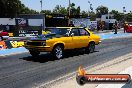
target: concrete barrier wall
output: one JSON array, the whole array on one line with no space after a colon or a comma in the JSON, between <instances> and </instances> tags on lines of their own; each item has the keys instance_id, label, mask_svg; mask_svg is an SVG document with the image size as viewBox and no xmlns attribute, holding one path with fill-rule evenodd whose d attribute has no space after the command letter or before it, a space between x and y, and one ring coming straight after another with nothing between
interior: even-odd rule
<instances>
[{"instance_id":1,"label":"concrete barrier wall","mask_svg":"<svg viewBox=\"0 0 132 88\"><path fill-rule=\"evenodd\" d=\"M24 41L19 40L21 41L19 41L7 40L3 41L0 41L0 50L7 49L16 48L25 46L24 45Z\"/></svg>"}]
</instances>

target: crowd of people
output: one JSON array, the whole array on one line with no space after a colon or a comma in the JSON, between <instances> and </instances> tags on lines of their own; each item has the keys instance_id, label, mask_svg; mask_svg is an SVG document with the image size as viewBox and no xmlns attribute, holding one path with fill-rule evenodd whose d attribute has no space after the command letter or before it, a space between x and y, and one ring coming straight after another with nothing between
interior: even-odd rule
<instances>
[{"instance_id":1,"label":"crowd of people","mask_svg":"<svg viewBox=\"0 0 132 88\"><path fill-rule=\"evenodd\" d=\"M119 24L116 20L115 23L112 24L112 29L111 27L112 33L113 31L115 35L116 33L117 35L118 29L122 28L120 26L122 25L119 25ZM97 27L97 31L103 31L104 30L106 25L102 22L98 22ZM128 25L127 21L126 23L125 21L122 26L124 29L124 34L126 32L126 28ZM108 27L107 26L107 28L108 28ZM109 30L110 30L110 29L109 28Z\"/></svg>"}]
</instances>

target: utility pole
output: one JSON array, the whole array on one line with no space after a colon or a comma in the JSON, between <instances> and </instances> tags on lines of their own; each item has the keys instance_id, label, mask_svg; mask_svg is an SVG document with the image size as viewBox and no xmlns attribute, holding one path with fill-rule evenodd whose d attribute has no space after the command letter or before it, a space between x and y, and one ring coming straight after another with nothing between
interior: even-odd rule
<instances>
[{"instance_id":1,"label":"utility pole","mask_svg":"<svg viewBox=\"0 0 132 88\"><path fill-rule=\"evenodd\" d=\"M43 23L42 25L41 23L42 31L45 30L45 13L43 14L41 14L42 10L43 2L43 0L40 0L41 9L40 12L41 17L43 17L44 14Z\"/></svg>"},{"instance_id":2,"label":"utility pole","mask_svg":"<svg viewBox=\"0 0 132 88\"><path fill-rule=\"evenodd\" d=\"M89 5L88 10L88 16L90 16L90 12L93 12L93 8L92 5L90 1L88 1Z\"/></svg>"},{"instance_id":3,"label":"utility pole","mask_svg":"<svg viewBox=\"0 0 132 88\"><path fill-rule=\"evenodd\" d=\"M70 23L70 19L71 11L70 13L71 9L71 1L69 0L69 15L68 26Z\"/></svg>"},{"instance_id":4,"label":"utility pole","mask_svg":"<svg viewBox=\"0 0 132 88\"><path fill-rule=\"evenodd\" d=\"M88 18L90 16L89 9L89 5L88 8ZM88 1L88 2L90 6L90 1Z\"/></svg>"},{"instance_id":5,"label":"utility pole","mask_svg":"<svg viewBox=\"0 0 132 88\"><path fill-rule=\"evenodd\" d=\"M42 0L40 0L41 8L40 14L42 10L42 2L43 4Z\"/></svg>"},{"instance_id":6,"label":"utility pole","mask_svg":"<svg viewBox=\"0 0 132 88\"><path fill-rule=\"evenodd\" d=\"M125 15L126 9L127 8L123 7L124 19L123 21L125 22Z\"/></svg>"}]
</instances>

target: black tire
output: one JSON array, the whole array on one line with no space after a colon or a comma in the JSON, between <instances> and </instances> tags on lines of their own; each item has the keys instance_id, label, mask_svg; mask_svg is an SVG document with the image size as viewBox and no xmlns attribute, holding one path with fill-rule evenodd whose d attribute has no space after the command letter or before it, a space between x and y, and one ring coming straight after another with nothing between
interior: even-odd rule
<instances>
[{"instance_id":1,"label":"black tire","mask_svg":"<svg viewBox=\"0 0 132 88\"><path fill-rule=\"evenodd\" d=\"M62 45L57 45L53 48L52 52L53 58L58 59L58 60L63 58L64 56L64 54L63 49L64 49Z\"/></svg>"},{"instance_id":2,"label":"black tire","mask_svg":"<svg viewBox=\"0 0 132 88\"><path fill-rule=\"evenodd\" d=\"M89 43L89 45L85 48L85 52L88 53L93 53L95 50L95 44L96 43L93 42Z\"/></svg>"},{"instance_id":3,"label":"black tire","mask_svg":"<svg viewBox=\"0 0 132 88\"><path fill-rule=\"evenodd\" d=\"M41 52L35 51L29 51L32 56L34 57L38 57L40 53Z\"/></svg>"},{"instance_id":4,"label":"black tire","mask_svg":"<svg viewBox=\"0 0 132 88\"><path fill-rule=\"evenodd\" d=\"M76 79L77 83L82 86L82 85L86 84L86 78L82 76L77 76Z\"/></svg>"}]
</instances>

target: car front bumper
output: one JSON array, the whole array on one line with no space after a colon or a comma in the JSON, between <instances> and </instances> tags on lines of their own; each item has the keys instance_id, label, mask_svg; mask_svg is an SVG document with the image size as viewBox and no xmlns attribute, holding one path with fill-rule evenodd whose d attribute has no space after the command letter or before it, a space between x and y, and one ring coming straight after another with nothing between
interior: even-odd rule
<instances>
[{"instance_id":1,"label":"car front bumper","mask_svg":"<svg viewBox=\"0 0 132 88\"><path fill-rule=\"evenodd\" d=\"M96 45L98 45L103 41L99 40L101 41L96 42Z\"/></svg>"},{"instance_id":2,"label":"car front bumper","mask_svg":"<svg viewBox=\"0 0 132 88\"><path fill-rule=\"evenodd\" d=\"M46 52L51 52L51 50L50 46L37 46L25 45L24 47L29 50L33 51Z\"/></svg>"}]
</instances>

